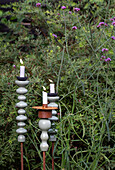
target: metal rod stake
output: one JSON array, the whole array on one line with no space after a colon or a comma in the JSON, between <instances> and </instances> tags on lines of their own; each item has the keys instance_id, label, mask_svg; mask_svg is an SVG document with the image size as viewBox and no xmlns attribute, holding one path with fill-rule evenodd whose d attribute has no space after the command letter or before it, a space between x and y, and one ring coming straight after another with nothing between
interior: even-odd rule
<instances>
[{"instance_id":1,"label":"metal rod stake","mask_svg":"<svg viewBox=\"0 0 115 170\"><path fill-rule=\"evenodd\" d=\"M23 170L23 143L21 141L21 170Z\"/></svg>"},{"instance_id":2,"label":"metal rod stake","mask_svg":"<svg viewBox=\"0 0 115 170\"><path fill-rule=\"evenodd\" d=\"M43 151L43 170L45 170L45 151Z\"/></svg>"},{"instance_id":3,"label":"metal rod stake","mask_svg":"<svg viewBox=\"0 0 115 170\"><path fill-rule=\"evenodd\" d=\"M54 158L53 154L54 148L54 142L52 142L52 170L54 170Z\"/></svg>"}]
</instances>

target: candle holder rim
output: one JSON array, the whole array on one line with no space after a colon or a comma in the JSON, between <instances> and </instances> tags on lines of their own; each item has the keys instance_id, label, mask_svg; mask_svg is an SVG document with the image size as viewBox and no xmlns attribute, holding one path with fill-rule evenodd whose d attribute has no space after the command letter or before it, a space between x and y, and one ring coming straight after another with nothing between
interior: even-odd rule
<instances>
[{"instance_id":1,"label":"candle holder rim","mask_svg":"<svg viewBox=\"0 0 115 170\"><path fill-rule=\"evenodd\" d=\"M17 79L20 81L24 81L28 79L28 77L21 77L17 76Z\"/></svg>"},{"instance_id":2,"label":"candle holder rim","mask_svg":"<svg viewBox=\"0 0 115 170\"><path fill-rule=\"evenodd\" d=\"M48 97L51 97L58 96L58 93L48 93Z\"/></svg>"},{"instance_id":3,"label":"candle holder rim","mask_svg":"<svg viewBox=\"0 0 115 170\"><path fill-rule=\"evenodd\" d=\"M39 110L54 110L59 108L57 107L50 107L38 106L34 106L31 108Z\"/></svg>"}]
</instances>

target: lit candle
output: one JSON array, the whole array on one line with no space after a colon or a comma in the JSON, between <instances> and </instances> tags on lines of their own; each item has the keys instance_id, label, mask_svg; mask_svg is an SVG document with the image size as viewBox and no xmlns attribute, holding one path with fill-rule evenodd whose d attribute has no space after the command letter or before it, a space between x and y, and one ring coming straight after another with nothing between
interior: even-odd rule
<instances>
[{"instance_id":1,"label":"lit candle","mask_svg":"<svg viewBox=\"0 0 115 170\"><path fill-rule=\"evenodd\" d=\"M20 66L20 77L24 77L25 75L25 66ZM22 58L21 60L20 58L20 63L23 64Z\"/></svg>"},{"instance_id":2,"label":"lit candle","mask_svg":"<svg viewBox=\"0 0 115 170\"><path fill-rule=\"evenodd\" d=\"M51 82L50 85L50 93L55 93L55 85L51 79L48 80Z\"/></svg>"},{"instance_id":3,"label":"lit candle","mask_svg":"<svg viewBox=\"0 0 115 170\"><path fill-rule=\"evenodd\" d=\"M43 104L47 104L47 92L44 91L42 92ZM46 89L43 85L43 89L46 90Z\"/></svg>"}]
</instances>

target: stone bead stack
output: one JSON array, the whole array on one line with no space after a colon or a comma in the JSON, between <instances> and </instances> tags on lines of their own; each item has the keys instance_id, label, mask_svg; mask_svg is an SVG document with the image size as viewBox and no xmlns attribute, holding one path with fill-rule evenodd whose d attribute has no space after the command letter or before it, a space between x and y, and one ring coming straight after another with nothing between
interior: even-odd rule
<instances>
[{"instance_id":1,"label":"stone bead stack","mask_svg":"<svg viewBox=\"0 0 115 170\"><path fill-rule=\"evenodd\" d=\"M50 136L49 139L49 140L53 142L56 141L56 136L55 136L57 133L57 129L55 129L55 125L54 121L58 121L58 117L56 117L57 112L54 108L54 110L52 110L52 117L48 119L51 121L51 127L48 131ZM58 104L54 102L57 102L59 100L59 96L57 96L57 93L49 93L48 95L48 99L50 103L49 102L48 107L57 107L58 109Z\"/></svg>"},{"instance_id":2,"label":"stone bead stack","mask_svg":"<svg viewBox=\"0 0 115 170\"><path fill-rule=\"evenodd\" d=\"M47 151L49 146L48 147L47 141L49 137L48 138L48 134L47 132L50 127L51 127L51 123L50 120L47 119L52 117L52 113L53 107L49 107L46 105L42 105L44 106L35 106L31 108L39 110L38 111L38 116L40 119L39 124L38 124L40 129L41 129L42 132L40 138L41 136L42 143L41 141L40 147L41 151L45 152ZM58 107L54 107L55 111L57 108Z\"/></svg>"},{"instance_id":3,"label":"stone bead stack","mask_svg":"<svg viewBox=\"0 0 115 170\"><path fill-rule=\"evenodd\" d=\"M48 146L47 142L48 138L48 133L47 132L48 130L51 126L51 122L50 121L45 119L41 119L39 122L39 127L42 131L41 136L40 137L42 141L40 145L41 152L42 151L47 151L49 146Z\"/></svg>"},{"instance_id":4,"label":"stone bead stack","mask_svg":"<svg viewBox=\"0 0 115 170\"><path fill-rule=\"evenodd\" d=\"M26 94L28 90L24 87L29 84L29 81L27 81L27 77L25 77L21 78L23 77L18 77L16 78L19 79L14 82L20 87L15 91L19 94L20 94L18 97L18 99L21 101L17 103L16 106L17 107L19 108L18 112L19 116L16 117L16 120L19 121L18 124L19 128L15 131L19 134L18 138L18 142L25 142L25 138L24 133L28 132L27 131L24 127L26 125L23 121L27 120L27 117L23 115L27 112L23 109L26 107L27 107L27 103L23 101L27 100L26 99L26 96L23 95Z\"/></svg>"}]
</instances>

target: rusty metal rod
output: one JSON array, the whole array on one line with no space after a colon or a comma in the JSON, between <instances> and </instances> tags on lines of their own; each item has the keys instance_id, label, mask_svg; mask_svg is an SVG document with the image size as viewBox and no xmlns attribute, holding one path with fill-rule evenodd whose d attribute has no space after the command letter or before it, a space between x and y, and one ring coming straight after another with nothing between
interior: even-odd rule
<instances>
[{"instance_id":1,"label":"rusty metal rod","mask_svg":"<svg viewBox=\"0 0 115 170\"><path fill-rule=\"evenodd\" d=\"M23 170L23 143L21 141L21 170Z\"/></svg>"},{"instance_id":2,"label":"rusty metal rod","mask_svg":"<svg viewBox=\"0 0 115 170\"><path fill-rule=\"evenodd\" d=\"M53 154L54 148L54 142L52 142L52 170L54 170L54 158Z\"/></svg>"},{"instance_id":3,"label":"rusty metal rod","mask_svg":"<svg viewBox=\"0 0 115 170\"><path fill-rule=\"evenodd\" d=\"M43 151L43 170L45 170L45 151Z\"/></svg>"}]
</instances>

